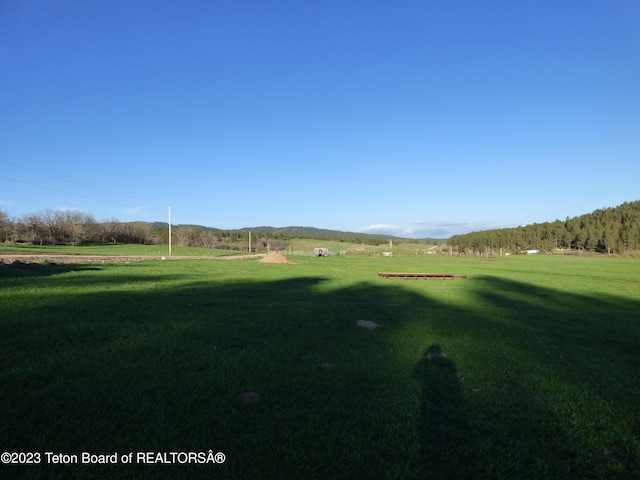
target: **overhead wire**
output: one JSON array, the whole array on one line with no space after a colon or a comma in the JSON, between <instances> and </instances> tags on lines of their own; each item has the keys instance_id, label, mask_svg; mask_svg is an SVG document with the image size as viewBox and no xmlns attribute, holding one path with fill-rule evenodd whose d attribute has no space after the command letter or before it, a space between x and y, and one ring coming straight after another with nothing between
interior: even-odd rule
<instances>
[{"instance_id":1,"label":"overhead wire","mask_svg":"<svg viewBox=\"0 0 640 480\"><path fill-rule=\"evenodd\" d=\"M61 177L20 165L2 160L0 160L0 164L1 163L8 165L45 176L80 186L91 189L103 192L112 195L129 198L140 201L147 201L133 196L119 193L111 191L98 187L79 182Z\"/></svg>"},{"instance_id":2,"label":"overhead wire","mask_svg":"<svg viewBox=\"0 0 640 480\"><path fill-rule=\"evenodd\" d=\"M98 199L94 197L74 193L41 185L35 184L31 182L26 181L13 178L2 175L0 175L0 178L32 186L45 189L56 192L77 197L105 203L107 203L127 208L131 205L126 205L110 201Z\"/></svg>"},{"instance_id":3,"label":"overhead wire","mask_svg":"<svg viewBox=\"0 0 640 480\"><path fill-rule=\"evenodd\" d=\"M159 207L162 206L156 202L139 198L134 196L118 193L94 186L61 177L3 160L0 160L0 163L58 180L105 193L119 197L129 198ZM42 185L27 181L9 177L1 174L0 178L51 191L80 198L91 200L97 202L105 203L125 208L134 208L133 206L108 200L101 199L94 197L71 192ZM188 220L203 225L207 222L188 216ZM161 210L151 210L151 211L162 215Z\"/></svg>"}]
</instances>

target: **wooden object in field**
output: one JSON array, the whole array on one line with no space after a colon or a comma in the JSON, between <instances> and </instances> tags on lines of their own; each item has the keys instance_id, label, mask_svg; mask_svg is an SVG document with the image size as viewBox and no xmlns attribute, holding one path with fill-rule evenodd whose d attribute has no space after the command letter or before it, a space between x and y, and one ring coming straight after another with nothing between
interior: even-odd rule
<instances>
[{"instance_id":1,"label":"wooden object in field","mask_svg":"<svg viewBox=\"0 0 640 480\"><path fill-rule=\"evenodd\" d=\"M465 276L456 276L452 274L436 273L418 273L396 272L379 272L378 275L382 277L388 278L407 279L447 279L464 278L468 278Z\"/></svg>"}]
</instances>

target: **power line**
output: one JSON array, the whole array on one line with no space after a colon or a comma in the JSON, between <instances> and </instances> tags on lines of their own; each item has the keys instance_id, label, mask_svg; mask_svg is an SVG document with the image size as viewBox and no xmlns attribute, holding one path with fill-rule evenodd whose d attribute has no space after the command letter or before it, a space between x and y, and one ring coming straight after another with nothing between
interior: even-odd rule
<instances>
[{"instance_id":1,"label":"power line","mask_svg":"<svg viewBox=\"0 0 640 480\"><path fill-rule=\"evenodd\" d=\"M0 159L0 163L58 180L105 193L117 197L127 198L156 206L161 206L158 203L129 195L122 194L114 192L98 187L79 182L41 171L20 165ZM125 208L135 208L134 206L102 199L87 195L80 194L33 183L28 181L12 178L5 176L0 176L2 178L32 186L80 198L88 199L94 201L114 205ZM160 210L151 210L155 213L160 213Z\"/></svg>"},{"instance_id":2,"label":"power line","mask_svg":"<svg viewBox=\"0 0 640 480\"><path fill-rule=\"evenodd\" d=\"M0 178L1 178L24 184L48 190L73 196L91 200L99 202L107 203L126 208L130 208L130 205L119 204L119 203L98 199L94 197L73 193L45 186L36 184L29 182L12 178L0 174Z\"/></svg>"},{"instance_id":3,"label":"power line","mask_svg":"<svg viewBox=\"0 0 640 480\"><path fill-rule=\"evenodd\" d=\"M33 169L2 160L0 160L0 164L1 163L42 175L76 185L95 190L101 191L108 194L123 197L125 197L140 201L146 201L132 196L118 193L90 185L68 179ZM48 187L41 187L44 188L50 188ZM21 182L24 183L29 183L27 182ZM67 192L61 192L64 193L69 193Z\"/></svg>"},{"instance_id":4,"label":"power line","mask_svg":"<svg viewBox=\"0 0 640 480\"><path fill-rule=\"evenodd\" d=\"M61 177L27 167L8 162L0 159L0 163L58 180L72 184L102 192L119 197L128 198L156 206L161 206L157 202L139 198L134 196L121 194L97 187ZM94 201L113 205L125 208L135 208L130 205L120 203L71 192L33 183L28 181L22 180L0 175L0 178L51 191ZM186 220L190 220L196 224L206 224L202 220L191 217L182 217ZM160 210L153 209L149 212L161 214Z\"/></svg>"}]
</instances>

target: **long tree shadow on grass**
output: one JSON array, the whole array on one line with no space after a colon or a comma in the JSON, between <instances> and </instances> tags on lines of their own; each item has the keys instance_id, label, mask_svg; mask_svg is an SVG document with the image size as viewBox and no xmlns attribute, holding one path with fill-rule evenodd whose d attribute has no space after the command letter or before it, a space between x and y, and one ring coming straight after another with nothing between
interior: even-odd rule
<instances>
[{"instance_id":1,"label":"long tree shadow on grass","mask_svg":"<svg viewBox=\"0 0 640 480\"><path fill-rule=\"evenodd\" d=\"M477 324L461 334L474 336L485 348L477 350L478 362L490 362L496 375L483 384L477 383L480 410L474 414L478 444L495 443L496 458L515 455L523 465L537 463L540 475L552 478L636 478L639 472L640 452L640 409L636 400L640 392L640 382L634 372L640 350L640 301L596 291L592 295L574 293L492 276L475 278L473 289L485 307L475 312L474 320ZM501 412L496 424L489 418L476 422L485 411ZM513 476L522 477L522 470L515 470ZM481 393L488 389L493 393L488 397ZM530 456L525 449L536 453Z\"/></svg>"},{"instance_id":2,"label":"long tree shadow on grass","mask_svg":"<svg viewBox=\"0 0 640 480\"><path fill-rule=\"evenodd\" d=\"M0 280L8 279L43 277L61 274L73 271L85 271L92 270L96 271L101 269L99 267L83 264L61 264L49 263L45 264L37 263L25 263L18 261L6 264L0 261Z\"/></svg>"},{"instance_id":3,"label":"long tree shadow on grass","mask_svg":"<svg viewBox=\"0 0 640 480\"><path fill-rule=\"evenodd\" d=\"M422 478L426 476L490 478L599 478L591 467L611 460L601 453L604 448L620 456L619 476L634 472L633 440L640 426L634 401L640 390L630 363L637 351L638 302L610 297L561 294L545 288L487 277L465 284L482 302L466 307L435 299L426 286L419 291L397 284L352 283L346 288L328 288L329 278L305 276L265 281L237 281L227 278L193 282L186 274L175 274L173 284L147 291L66 290L70 279L46 278L47 283L62 286L55 303L30 297L26 289L18 318L0 326L0 391L0 450L54 452L225 451L225 465L40 465L31 469L10 466L8 478L190 478ZM562 341L581 346L564 354L626 384L625 390L607 388L606 382L560 357ZM587 402L582 392L594 397L595 426L578 404ZM255 405L239 405L237 395L249 391L262 395ZM598 342L602 327L596 317L604 312L611 317L604 344ZM610 411L629 405L629 424L623 426ZM383 326L370 332L356 327L356 319L373 320ZM583 430L598 437L590 447L571 432ZM85 287L111 280L81 276L73 281Z\"/></svg>"}]
</instances>

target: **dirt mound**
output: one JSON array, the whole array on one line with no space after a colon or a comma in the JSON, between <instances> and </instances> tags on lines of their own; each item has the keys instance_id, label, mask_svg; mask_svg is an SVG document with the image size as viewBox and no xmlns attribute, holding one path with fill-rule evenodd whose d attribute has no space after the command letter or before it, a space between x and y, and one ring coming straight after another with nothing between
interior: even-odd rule
<instances>
[{"instance_id":1,"label":"dirt mound","mask_svg":"<svg viewBox=\"0 0 640 480\"><path fill-rule=\"evenodd\" d=\"M292 264L296 263L289 260L283 255L276 251L273 251L268 254L262 258L259 262L264 263L271 263Z\"/></svg>"}]
</instances>

